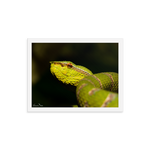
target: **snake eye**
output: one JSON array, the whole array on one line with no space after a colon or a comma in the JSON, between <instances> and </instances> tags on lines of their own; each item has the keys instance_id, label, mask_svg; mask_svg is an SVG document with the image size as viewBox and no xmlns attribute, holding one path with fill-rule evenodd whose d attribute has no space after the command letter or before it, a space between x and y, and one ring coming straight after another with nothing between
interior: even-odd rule
<instances>
[{"instance_id":1,"label":"snake eye","mask_svg":"<svg viewBox=\"0 0 150 150\"><path fill-rule=\"evenodd\" d=\"M67 66L68 68L72 68L72 64L70 63L68 63Z\"/></svg>"}]
</instances>

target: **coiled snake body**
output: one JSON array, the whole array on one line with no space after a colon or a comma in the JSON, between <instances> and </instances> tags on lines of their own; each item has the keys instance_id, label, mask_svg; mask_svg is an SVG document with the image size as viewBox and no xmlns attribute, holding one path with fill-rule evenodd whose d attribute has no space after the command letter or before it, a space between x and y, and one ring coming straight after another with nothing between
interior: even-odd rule
<instances>
[{"instance_id":1,"label":"coiled snake body","mask_svg":"<svg viewBox=\"0 0 150 150\"><path fill-rule=\"evenodd\" d=\"M50 70L53 75L60 81L65 84L69 85L76 86L76 96L80 107L118 107L118 74L113 72L106 72L94 74L88 69L85 67L79 65L75 65L75 64L69 61L50 61L51 65Z\"/></svg>"}]
</instances>

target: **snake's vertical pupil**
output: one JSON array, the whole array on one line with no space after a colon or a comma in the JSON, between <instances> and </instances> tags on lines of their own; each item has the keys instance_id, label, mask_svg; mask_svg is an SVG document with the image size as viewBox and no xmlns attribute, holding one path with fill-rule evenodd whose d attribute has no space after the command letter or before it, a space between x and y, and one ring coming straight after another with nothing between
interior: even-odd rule
<instances>
[{"instance_id":1,"label":"snake's vertical pupil","mask_svg":"<svg viewBox=\"0 0 150 150\"><path fill-rule=\"evenodd\" d=\"M68 63L67 66L68 68L72 68L72 64L70 63Z\"/></svg>"}]
</instances>

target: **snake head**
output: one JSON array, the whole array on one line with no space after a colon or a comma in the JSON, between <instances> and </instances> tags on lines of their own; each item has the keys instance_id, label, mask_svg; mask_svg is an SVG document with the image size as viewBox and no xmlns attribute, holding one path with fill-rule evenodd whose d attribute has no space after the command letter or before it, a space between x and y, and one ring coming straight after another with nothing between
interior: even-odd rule
<instances>
[{"instance_id":1,"label":"snake head","mask_svg":"<svg viewBox=\"0 0 150 150\"><path fill-rule=\"evenodd\" d=\"M71 84L69 85L77 86L79 81L83 78L88 75L90 75L93 73L90 70L82 66L76 65L70 61L50 61L51 65L50 70L53 75L60 81L66 84Z\"/></svg>"}]
</instances>

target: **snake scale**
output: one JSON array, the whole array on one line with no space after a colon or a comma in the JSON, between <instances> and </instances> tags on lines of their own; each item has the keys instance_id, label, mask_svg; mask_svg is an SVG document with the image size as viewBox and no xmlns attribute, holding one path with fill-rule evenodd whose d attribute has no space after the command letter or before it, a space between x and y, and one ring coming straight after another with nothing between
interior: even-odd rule
<instances>
[{"instance_id":1,"label":"snake scale","mask_svg":"<svg viewBox=\"0 0 150 150\"><path fill-rule=\"evenodd\" d=\"M67 85L75 86L76 88L76 95L78 103L80 107L118 107L118 74L114 72L105 72L94 74L88 69L85 67L79 65L75 65L75 64L69 61L51 61L50 71L58 80Z\"/></svg>"}]
</instances>

